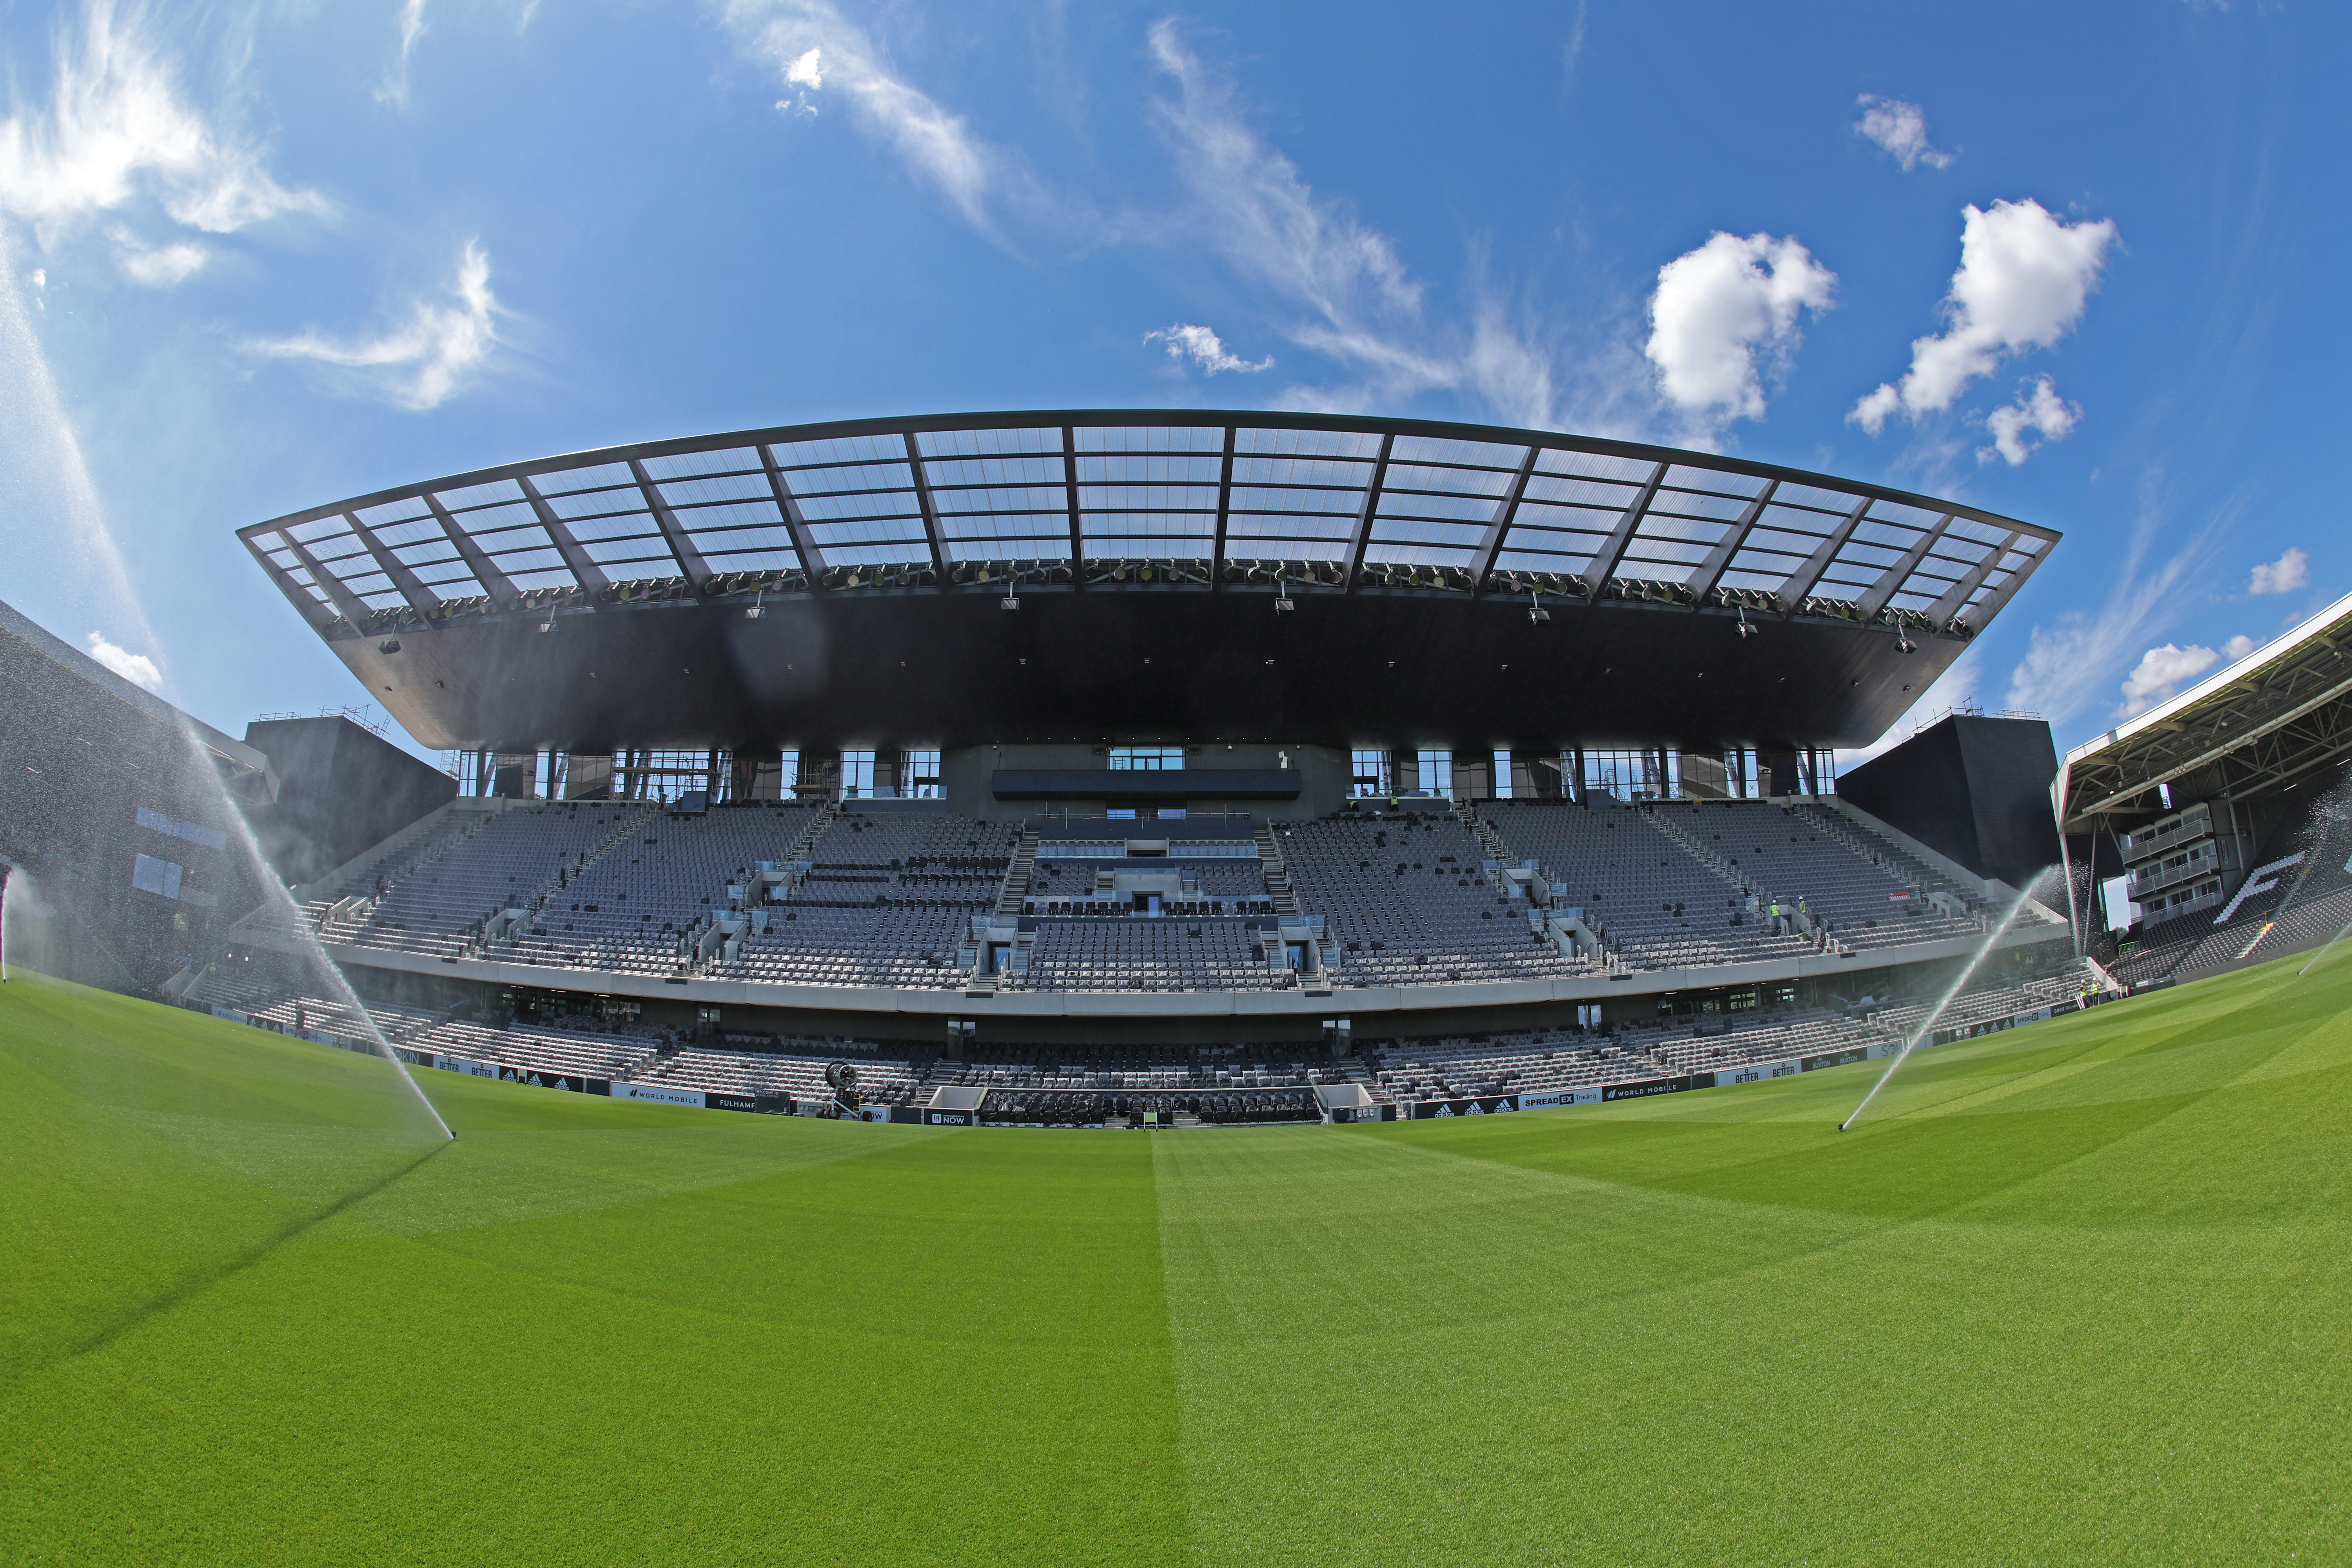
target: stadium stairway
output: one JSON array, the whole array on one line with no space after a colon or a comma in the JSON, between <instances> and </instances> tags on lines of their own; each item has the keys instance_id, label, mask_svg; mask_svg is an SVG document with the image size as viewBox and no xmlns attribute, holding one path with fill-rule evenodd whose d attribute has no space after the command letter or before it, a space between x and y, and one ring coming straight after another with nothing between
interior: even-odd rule
<instances>
[{"instance_id":1,"label":"stadium stairway","mask_svg":"<svg viewBox=\"0 0 2352 1568\"><path fill-rule=\"evenodd\" d=\"M1040 837L1035 823L1024 824L1021 838L1008 868L994 913L998 920L1018 920L1030 889Z\"/></svg>"},{"instance_id":2,"label":"stadium stairway","mask_svg":"<svg viewBox=\"0 0 2352 1568\"><path fill-rule=\"evenodd\" d=\"M1276 847L1270 826L1261 824L1256 828L1255 836L1265 881L1277 915L1297 916L1301 911L1292 888L1287 869Z\"/></svg>"}]
</instances>

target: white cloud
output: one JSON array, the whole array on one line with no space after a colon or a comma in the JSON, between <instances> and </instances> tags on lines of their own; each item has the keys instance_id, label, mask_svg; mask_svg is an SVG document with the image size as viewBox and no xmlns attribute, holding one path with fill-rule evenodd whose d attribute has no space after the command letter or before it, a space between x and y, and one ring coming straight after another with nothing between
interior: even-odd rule
<instances>
[{"instance_id":1,"label":"white cloud","mask_svg":"<svg viewBox=\"0 0 2352 1568\"><path fill-rule=\"evenodd\" d=\"M1175 324L1146 334L1144 343L1162 342L1171 359L1190 360L1206 374L1230 371L1254 373L1270 368L1275 362L1271 355L1254 363L1229 353L1215 331L1204 325Z\"/></svg>"},{"instance_id":2,"label":"white cloud","mask_svg":"<svg viewBox=\"0 0 2352 1568\"><path fill-rule=\"evenodd\" d=\"M110 234L117 246L117 259L125 274L142 286L162 289L173 287L203 268L209 257L205 247L190 242L175 242L151 248L128 229L118 227Z\"/></svg>"},{"instance_id":3,"label":"white cloud","mask_svg":"<svg viewBox=\"0 0 2352 1568\"><path fill-rule=\"evenodd\" d=\"M1948 167L1953 156L1934 148L1929 142L1924 111L1916 103L1864 93L1856 101L1864 112L1853 130L1894 156L1906 174L1922 163L1934 169Z\"/></svg>"},{"instance_id":4,"label":"white cloud","mask_svg":"<svg viewBox=\"0 0 2352 1568\"><path fill-rule=\"evenodd\" d=\"M1977 458L1979 465L1990 461L1996 455L2013 467L2022 464L2037 446L2063 439L2073 430L2081 416L2081 405L2068 404L2055 394L2053 380L2046 374L2035 378L2014 404L1993 410L1986 418L1994 441L1991 447L1978 449ZM2028 443L2028 433L2039 433L2043 442Z\"/></svg>"},{"instance_id":5,"label":"white cloud","mask_svg":"<svg viewBox=\"0 0 2352 1568\"><path fill-rule=\"evenodd\" d=\"M468 239L461 253L452 300L422 300L414 303L405 322L375 338L356 342L333 341L312 331L292 338L248 342L247 351L270 357L301 359L360 373L363 386L400 406L419 411L431 409L463 389L499 342L494 321L503 310L490 289L488 259L477 242Z\"/></svg>"},{"instance_id":6,"label":"white cloud","mask_svg":"<svg viewBox=\"0 0 2352 1568\"><path fill-rule=\"evenodd\" d=\"M2212 540L2229 533L2242 518L2247 502L2242 495L2209 514L2187 545L2151 569L2147 561L2167 510L2154 489L2160 481L2151 476L2140 519L2121 558L2106 567L2107 597L2093 610L2067 613L2032 628L2027 652L2013 669L2004 707L2041 713L2059 726L2103 700L2111 681L2161 634L2161 629L2189 596L2189 589L2210 563Z\"/></svg>"},{"instance_id":7,"label":"white cloud","mask_svg":"<svg viewBox=\"0 0 2352 1568\"><path fill-rule=\"evenodd\" d=\"M156 663L147 656L131 653L110 641L100 632L91 631L86 637L87 648L94 661L119 677L160 695L162 689L162 675Z\"/></svg>"},{"instance_id":8,"label":"white cloud","mask_svg":"<svg viewBox=\"0 0 2352 1568\"><path fill-rule=\"evenodd\" d=\"M2133 718L2173 697L2181 687L2214 666L2223 657L2216 649L2194 644L2184 647L2168 643L2147 650L2122 684L2123 704L2115 711L2118 719Z\"/></svg>"},{"instance_id":9,"label":"white cloud","mask_svg":"<svg viewBox=\"0 0 2352 1568\"><path fill-rule=\"evenodd\" d=\"M1759 233L1744 238L1718 230L1703 245L1663 266L1649 307L1652 331L1644 352L1657 370L1659 384L1669 403L1705 422L1762 417L1766 405L1758 352L1785 358L1797 342L1800 310L1824 311L1833 306L1837 275L1815 261L1801 241Z\"/></svg>"},{"instance_id":10,"label":"white cloud","mask_svg":"<svg viewBox=\"0 0 2352 1568\"><path fill-rule=\"evenodd\" d=\"M405 108L409 100L409 66L415 46L425 32L425 0L403 0L398 19L399 41L398 52L383 82L374 92L377 100Z\"/></svg>"},{"instance_id":11,"label":"white cloud","mask_svg":"<svg viewBox=\"0 0 2352 1568\"><path fill-rule=\"evenodd\" d=\"M2226 660L2232 663L2245 658L2261 645L2249 636L2239 634L2231 637L2222 646L2221 654Z\"/></svg>"},{"instance_id":12,"label":"white cloud","mask_svg":"<svg viewBox=\"0 0 2352 1568\"><path fill-rule=\"evenodd\" d=\"M1898 385L1884 384L1857 403L1848 418L1874 436L1897 410L1913 418L1948 409L1969 385L1995 370L2003 357L2053 345L2079 321L2116 232L2112 220L2065 223L2031 200L2016 203L1995 201L1990 210L1965 207L1961 260L1943 305L1947 331L1914 341L1911 368Z\"/></svg>"},{"instance_id":13,"label":"white cloud","mask_svg":"<svg viewBox=\"0 0 2352 1568\"><path fill-rule=\"evenodd\" d=\"M1465 333L1433 334L1421 320L1423 286L1405 265L1390 237L1318 194L1289 158L1265 142L1249 122L1232 84L1191 50L1173 21L1161 20L1147 35L1152 60L1176 90L1151 106L1190 201L1180 220L1162 230L1207 244L1236 274L1303 313L1285 330L1291 341L1345 365L1360 381L1340 387L1292 385L1275 399L1279 406L1353 412L1390 405L1432 388L1465 387L1505 417L1528 426L1549 426L1554 418L1552 379L1547 357L1493 302L1483 304Z\"/></svg>"},{"instance_id":14,"label":"white cloud","mask_svg":"<svg viewBox=\"0 0 2352 1568\"><path fill-rule=\"evenodd\" d=\"M985 230L991 228L990 203L1009 184L1020 184L1003 153L972 135L963 117L950 112L931 97L888 71L870 37L824 0L732 0L725 10L730 24L750 39L753 50L777 68L787 84L803 89L796 106L814 111L805 93L821 89L829 75L848 96L860 124L888 144L918 174L936 186L970 223Z\"/></svg>"},{"instance_id":15,"label":"white cloud","mask_svg":"<svg viewBox=\"0 0 2352 1568\"><path fill-rule=\"evenodd\" d=\"M2254 595L2275 595L2295 592L2308 584L2308 555L2300 547L2288 547L2277 561L2257 564L2252 571L2247 592Z\"/></svg>"},{"instance_id":16,"label":"white cloud","mask_svg":"<svg viewBox=\"0 0 2352 1568\"><path fill-rule=\"evenodd\" d=\"M175 223L205 232L226 233L285 214L330 210L317 193L282 186L266 170L261 148L207 121L183 101L171 64L141 32L141 17L118 22L111 5L92 0L78 40L61 37L56 55L54 91L44 113L19 112L0 122L0 208L31 221L47 238L79 218L128 206L142 195L153 198Z\"/></svg>"}]
</instances>

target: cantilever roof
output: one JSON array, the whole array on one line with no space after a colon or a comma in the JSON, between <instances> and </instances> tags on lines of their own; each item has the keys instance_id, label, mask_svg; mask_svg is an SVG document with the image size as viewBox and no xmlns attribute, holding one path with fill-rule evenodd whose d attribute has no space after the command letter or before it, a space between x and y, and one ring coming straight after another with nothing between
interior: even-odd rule
<instances>
[{"instance_id":1,"label":"cantilever roof","mask_svg":"<svg viewBox=\"0 0 2352 1568\"><path fill-rule=\"evenodd\" d=\"M317 507L239 531L250 549L322 635L354 635L388 611L435 616L456 604L496 612L527 595L604 600L624 584L681 580L694 595L750 585L820 593L839 587L979 584L1001 563L1045 586L1139 579L1124 563L1163 563L1140 581L1212 588L1282 581L1301 589L1520 590L1529 583L1596 599L1614 583L1707 600L1973 636L2046 557L2056 532L1956 503L1728 458L1543 432L1342 416L1158 410L1015 413L841 422L646 443L508 465Z\"/></svg>"},{"instance_id":2,"label":"cantilever roof","mask_svg":"<svg viewBox=\"0 0 2352 1568\"><path fill-rule=\"evenodd\" d=\"M2206 793L2242 795L2291 783L2352 744L2352 595L2347 595L2284 634L2166 701L2069 752L2053 786L2067 832L2081 832L2106 825L2116 815L2154 814L2157 787L2214 770Z\"/></svg>"}]
</instances>

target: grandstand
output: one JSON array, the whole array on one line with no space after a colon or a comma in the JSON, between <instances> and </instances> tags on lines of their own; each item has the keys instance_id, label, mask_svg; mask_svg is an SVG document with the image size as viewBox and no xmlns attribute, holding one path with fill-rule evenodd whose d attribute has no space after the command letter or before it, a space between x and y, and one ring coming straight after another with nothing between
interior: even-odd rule
<instances>
[{"instance_id":1,"label":"grandstand","mask_svg":"<svg viewBox=\"0 0 2352 1568\"><path fill-rule=\"evenodd\" d=\"M2068 753L2052 792L2069 860L2065 888L2078 947L2107 963L2116 979L2137 990L2286 955L2330 941L2352 922L2352 619L2348 596L2157 707Z\"/></svg>"},{"instance_id":2,"label":"grandstand","mask_svg":"<svg viewBox=\"0 0 2352 1568\"><path fill-rule=\"evenodd\" d=\"M743 431L521 463L336 502L240 531L302 618L422 744L450 749L453 779L418 778L339 721L269 721L313 793L269 818L293 901L251 896L180 963L177 997L281 1030L384 1040L419 1058L767 1108L863 1106L973 1121L1276 1120L1676 1081L1885 1048L1990 941L1990 978L2105 994L2107 970L2083 973L2064 907L2018 896L2016 832L1995 864L1973 854L1983 823L2031 820L2046 726L1981 720L1959 793L1878 784L1874 814L1837 795L1832 752L1875 737L1994 617L2047 557L2054 533L1954 502L1726 458L1535 432L1337 416L1051 412ZM2339 883L2313 873L2236 900L2280 929L2323 920ZM302 962L323 952L363 1000L364 1018ZM2156 931L2116 970L2127 982L2171 950ZM2077 908L2089 885L2065 868L2051 885ZM330 809L343 768L355 809Z\"/></svg>"}]
</instances>

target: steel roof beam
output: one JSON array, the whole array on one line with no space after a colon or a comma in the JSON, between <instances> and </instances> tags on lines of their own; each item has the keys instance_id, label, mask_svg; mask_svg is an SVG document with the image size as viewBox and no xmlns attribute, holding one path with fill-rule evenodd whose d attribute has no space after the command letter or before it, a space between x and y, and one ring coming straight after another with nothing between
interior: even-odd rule
<instances>
[{"instance_id":1,"label":"steel roof beam","mask_svg":"<svg viewBox=\"0 0 2352 1568\"><path fill-rule=\"evenodd\" d=\"M1361 574L1396 434L1391 431L1382 435L1377 456L1349 542L1347 573L1342 584L1342 592L1352 593L1356 588Z\"/></svg>"},{"instance_id":2,"label":"steel roof beam","mask_svg":"<svg viewBox=\"0 0 2352 1568\"><path fill-rule=\"evenodd\" d=\"M440 596L420 580L411 569L376 538L373 531L352 512L342 514L354 533L412 607L421 615L429 616L440 607Z\"/></svg>"},{"instance_id":3,"label":"steel roof beam","mask_svg":"<svg viewBox=\"0 0 2352 1568\"><path fill-rule=\"evenodd\" d=\"M1225 563L1229 514L1238 426L1229 422L1223 428L1223 451L1211 568L1211 589L1221 592L1223 583L1223 568Z\"/></svg>"},{"instance_id":4,"label":"steel roof beam","mask_svg":"<svg viewBox=\"0 0 2352 1568\"><path fill-rule=\"evenodd\" d=\"M1083 591L1085 584L1082 563L1082 528L1078 485L1076 471L1076 454L1074 426L1065 425L1062 428L1063 448L1068 522L1070 559L1074 589Z\"/></svg>"},{"instance_id":5,"label":"steel roof beam","mask_svg":"<svg viewBox=\"0 0 2352 1568\"><path fill-rule=\"evenodd\" d=\"M261 543L259 534L244 534L241 538L250 552L277 584L289 601L316 629L323 630L333 616L289 573L274 561ZM281 532L276 536L290 545L292 542Z\"/></svg>"},{"instance_id":6,"label":"steel roof beam","mask_svg":"<svg viewBox=\"0 0 2352 1568\"><path fill-rule=\"evenodd\" d=\"M520 476L517 481L541 523L574 577L578 586L593 595L610 586L610 579L587 553L535 485L530 475ZM690 589L698 589L698 584L689 583Z\"/></svg>"},{"instance_id":7,"label":"steel roof beam","mask_svg":"<svg viewBox=\"0 0 2352 1568\"><path fill-rule=\"evenodd\" d=\"M1780 480L1769 479L1755 499L1692 575L1687 584L1693 595L1693 608L1698 608L1706 595L1713 591L1753 531L1778 488Z\"/></svg>"},{"instance_id":8,"label":"steel roof beam","mask_svg":"<svg viewBox=\"0 0 2352 1568\"><path fill-rule=\"evenodd\" d=\"M691 592L699 597L710 575L706 562L689 532L681 525L640 458L630 458L628 466Z\"/></svg>"},{"instance_id":9,"label":"steel roof beam","mask_svg":"<svg viewBox=\"0 0 2352 1568\"><path fill-rule=\"evenodd\" d=\"M1480 541L1475 561L1471 591L1475 597L1482 595L1514 520L1543 447L1530 444Z\"/></svg>"},{"instance_id":10,"label":"steel roof beam","mask_svg":"<svg viewBox=\"0 0 2352 1568\"><path fill-rule=\"evenodd\" d=\"M2004 559L2020 536L2015 531L2011 531L2000 542L1989 548L1987 555L1948 590L1926 613L1939 626L1948 623L1966 606L1969 599Z\"/></svg>"},{"instance_id":11,"label":"steel roof beam","mask_svg":"<svg viewBox=\"0 0 2352 1568\"><path fill-rule=\"evenodd\" d=\"M1804 598L1810 595L1877 498L1864 496L1801 567L1787 578L1777 592L1786 616L1795 616Z\"/></svg>"},{"instance_id":12,"label":"steel roof beam","mask_svg":"<svg viewBox=\"0 0 2352 1568\"><path fill-rule=\"evenodd\" d=\"M931 562L940 588L943 591L949 586L949 575L939 516L923 465L924 460L914 430L904 432L903 439L928 543Z\"/></svg>"},{"instance_id":13,"label":"steel roof beam","mask_svg":"<svg viewBox=\"0 0 2352 1568\"><path fill-rule=\"evenodd\" d=\"M486 595L499 602L510 601L518 595L514 584L467 531L463 529L436 495L428 490L420 495Z\"/></svg>"},{"instance_id":14,"label":"steel roof beam","mask_svg":"<svg viewBox=\"0 0 2352 1568\"><path fill-rule=\"evenodd\" d=\"M821 549L816 542L797 497L793 494L768 444L756 445L778 509L814 591L824 592L822 577L827 568Z\"/></svg>"},{"instance_id":15,"label":"steel roof beam","mask_svg":"<svg viewBox=\"0 0 2352 1568\"><path fill-rule=\"evenodd\" d=\"M2019 590L2047 556L2049 544L2054 542L2054 539L2044 539L2042 549L2029 555L2011 572L2008 577L1977 606L1975 616L1969 623L1972 630L1981 630ZM2022 539L2026 534L2012 537L2011 547ZM2006 560L2008 550L2004 550L2001 559Z\"/></svg>"},{"instance_id":16,"label":"steel roof beam","mask_svg":"<svg viewBox=\"0 0 2352 1568\"><path fill-rule=\"evenodd\" d=\"M338 575L327 570L307 548L288 531L278 535L319 587L327 594L339 614L356 628L373 613Z\"/></svg>"},{"instance_id":17,"label":"steel roof beam","mask_svg":"<svg viewBox=\"0 0 2352 1568\"><path fill-rule=\"evenodd\" d=\"M1640 524L1643 521L1670 467L1669 461L1659 461L1633 503L1629 505L1608 538L1590 560L1586 573L1589 599L1597 599L1622 558Z\"/></svg>"},{"instance_id":18,"label":"steel roof beam","mask_svg":"<svg viewBox=\"0 0 2352 1568\"><path fill-rule=\"evenodd\" d=\"M2352 675L2346 675L2311 698L2287 709L2242 733L2217 742L2210 742L2181 763L2157 763L2157 770L2126 788L2120 758L2114 766L2118 777L2113 791L2104 799L2078 808L2076 817L2111 808L2113 804L2211 764L2245 747L2332 700L2352 693Z\"/></svg>"},{"instance_id":19,"label":"steel roof beam","mask_svg":"<svg viewBox=\"0 0 2352 1568\"><path fill-rule=\"evenodd\" d=\"M1859 602L1864 621L1876 617L1887 605L1940 539L1954 519L1954 514L1945 513L1931 529L1925 531L1892 566L1887 568Z\"/></svg>"}]
</instances>

